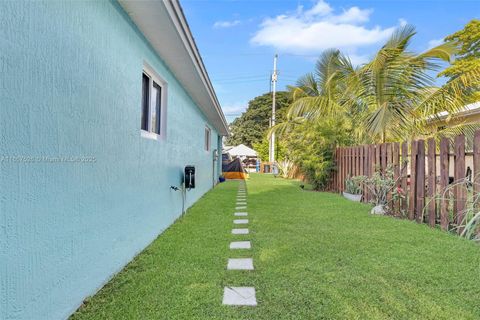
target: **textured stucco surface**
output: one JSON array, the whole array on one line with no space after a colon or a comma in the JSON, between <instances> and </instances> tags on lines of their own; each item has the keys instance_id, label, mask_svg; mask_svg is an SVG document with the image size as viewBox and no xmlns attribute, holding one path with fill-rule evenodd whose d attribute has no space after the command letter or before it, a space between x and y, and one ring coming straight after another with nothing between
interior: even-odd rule
<instances>
[{"instance_id":1,"label":"textured stucco surface","mask_svg":"<svg viewBox=\"0 0 480 320\"><path fill-rule=\"evenodd\" d=\"M170 185L179 185L183 166L190 163L197 167L197 188L187 193L187 207L212 187L213 179L212 153L204 151L204 128L207 120L129 19L116 3L107 1L71 2L48 1L42 2L0 1L0 156L29 157L94 157L96 162L49 162L45 160L30 162L18 159L0 161L0 319L59 319L67 317L87 295L92 294L176 219L181 213L181 193L169 190ZM163 142L140 137L141 72L145 60L168 82L167 136ZM218 135L212 127L212 148L218 148Z\"/></svg>"}]
</instances>

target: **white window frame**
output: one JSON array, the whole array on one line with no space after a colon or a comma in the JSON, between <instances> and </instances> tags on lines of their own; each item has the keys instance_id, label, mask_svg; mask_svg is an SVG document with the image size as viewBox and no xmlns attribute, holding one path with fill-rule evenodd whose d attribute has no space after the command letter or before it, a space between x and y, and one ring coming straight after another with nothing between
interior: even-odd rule
<instances>
[{"instance_id":1,"label":"white window frame","mask_svg":"<svg viewBox=\"0 0 480 320\"><path fill-rule=\"evenodd\" d=\"M207 125L205 125L204 136L204 149L207 153L208 152L211 150L211 130L209 126ZM208 135L208 139L207 141L207 137Z\"/></svg>"},{"instance_id":2,"label":"white window frame","mask_svg":"<svg viewBox=\"0 0 480 320\"><path fill-rule=\"evenodd\" d=\"M168 84L148 63L144 62L143 70L142 74L146 74L150 78L149 85L149 109L147 122L148 126L148 130L140 129L141 133L141 137L149 139L158 140L162 140L166 138L166 122L167 110ZM160 133L154 132L152 127L153 101L153 97L151 93L153 92L153 81L161 88L160 105Z\"/></svg>"}]
</instances>

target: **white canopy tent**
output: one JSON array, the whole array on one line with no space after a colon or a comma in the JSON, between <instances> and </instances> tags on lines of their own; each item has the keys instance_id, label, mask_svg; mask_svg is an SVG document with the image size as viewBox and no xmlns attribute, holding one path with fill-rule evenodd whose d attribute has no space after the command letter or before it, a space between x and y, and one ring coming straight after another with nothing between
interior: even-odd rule
<instances>
[{"instance_id":1,"label":"white canopy tent","mask_svg":"<svg viewBox=\"0 0 480 320\"><path fill-rule=\"evenodd\" d=\"M254 150L243 144L238 145L232 148L227 151L233 158L237 157L241 159L250 158L256 158L258 153Z\"/></svg>"}]
</instances>

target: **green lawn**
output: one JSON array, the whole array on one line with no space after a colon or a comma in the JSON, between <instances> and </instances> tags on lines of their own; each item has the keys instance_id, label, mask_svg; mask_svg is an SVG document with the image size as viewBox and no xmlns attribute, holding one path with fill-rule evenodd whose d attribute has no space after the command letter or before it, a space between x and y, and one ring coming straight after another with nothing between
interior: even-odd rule
<instances>
[{"instance_id":1,"label":"green lawn","mask_svg":"<svg viewBox=\"0 0 480 320\"><path fill-rule=\"evenodd\" d=\"M231 235L238 182L223 183L207 194L178 221L155 241L74 315L72 319L480 319L480 248L473 243L413 222L386 217L369 215L369 206L350 202L335 194L301 191L298 182L274 178L266 175L253 175L248 182L248 204L250 236ZM254 286L257 292L258 307L235 307L222 305L223 286ZM256 271L226 271L228 258L253 256ZM229 250L229 241L252 240L252 250Z\"/></svg>"}]
</instances>

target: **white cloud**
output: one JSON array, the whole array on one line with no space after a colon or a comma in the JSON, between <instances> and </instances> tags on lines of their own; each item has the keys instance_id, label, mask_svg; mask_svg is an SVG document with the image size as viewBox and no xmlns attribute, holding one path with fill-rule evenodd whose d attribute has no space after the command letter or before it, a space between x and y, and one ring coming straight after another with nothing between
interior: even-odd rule
<instances>
[{"instance_id":1,"label":"white cloud","mask_svg":"<svg viewBox=\"0 0 480 320\"><path fill-rule=\"evenodd\" d=\"M359 7L352 7L345 11L341 14L337 16L334 15L330 17L329 21L333 23L346 23L359 24L364 23L369 21L370 17L370 16L373 11L372 9L367 9L363 10L358 8Z\"/></svg>"},{"instance_id":2,"label":"white cloud","mask_svg":"<svg viewBox=\"0 0 480 320\"><path fill-rule=\"evenodd\" d=\"M402 18L401 18L397 21L399 21L399 25L402 27L406 26L408 23L406 19Z\"/></svg>"},{"instance_id":3,"label":"white cloud","mask_svg":"<svg viewBox=\"0 0 480 320\"><path fill-rule=\"evenodd\" d=\"M247 103L241 102L233 102L235 103L226 104L222 106L223 111L226 116L239 116L245 111L247 107Z\"/></svg>"},{"instance_id":4,"label":"white cloud","mask_svg":"<svg viewBox=\"0 0 480 320\"><path fill-rule=\"evenodd\" d=\"M443 37L442 39L434 39L429 41L428 44L428 49L431 49L442 44L443 43L444 43Z\"/></svg>"},{"instance_id":5,"label":"white cloud","mask_svg":"<svg viewBox=\"0 0 480 320\"><path fill-rule=\"evenodd\" d=\"M333 10L330 5L322 0L319 0L311 9L306 11L305 15L309 17L318 15L322 16L330 14ZM303 7L300 7L299 9L300 13L303 9Z\"/></svg>"},{"instance_id":6,"label":"white cloud","mask_svg":"<svg viewBox=\"0 0 480 320\"><path fill-rule=\"evenodd\" d=\"M382 28L380 26L368 27L364 24L369 21L373 10L369 9L361 9L357 7L351 7L338 14L334 14L334 9L326 2L319 0L309 11L300 6L295 13L289 13L264 19L255 35L251 39L251 44L263 46L271 46L280 51L286 51L294 53L318 52L330 48L337 48L352 52L361 47L379 43L387 39L396 27Z\"/></svg>"},{"instance_id":7,"label":"white cloud","mask_svg":"<svg viewBox=\"0 0 480 320\"><path fill-rule=\"evenodd\" d=\"M213 27L216 28L228 28L233 27L239 25L241 21L239 20L236 20L232 21L218 21L214 23Z\"/></svg>"}]
</instances>

